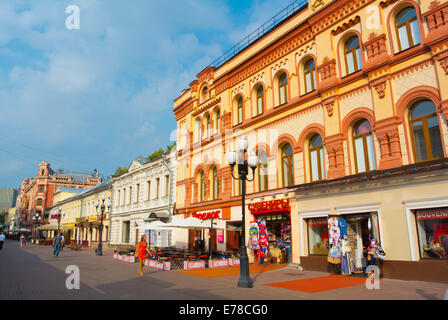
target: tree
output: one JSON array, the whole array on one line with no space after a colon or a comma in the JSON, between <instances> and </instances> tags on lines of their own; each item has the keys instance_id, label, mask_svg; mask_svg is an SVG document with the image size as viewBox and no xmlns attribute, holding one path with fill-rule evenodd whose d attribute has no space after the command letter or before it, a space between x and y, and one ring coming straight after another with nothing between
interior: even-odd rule
<instances>
[{"instance_id":1,"label":"tree","mask_svg":"<svg viewBox=\"0 0 448 320\"><path fill-rule=\"evenodd\" d=\"M121 166L119 166L116 170L114 174L115 175L119 175L123 173L127 172L127 168L124 166L122 169Z\"/></svg>"}]
</instances>

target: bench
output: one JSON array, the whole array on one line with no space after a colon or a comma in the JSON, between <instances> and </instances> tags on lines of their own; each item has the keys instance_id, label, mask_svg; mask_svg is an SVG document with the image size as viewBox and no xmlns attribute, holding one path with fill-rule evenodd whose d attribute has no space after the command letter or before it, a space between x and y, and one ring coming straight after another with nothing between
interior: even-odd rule
<instances>
[{"instance_id":1,"label":"bench","mask_svg":"<svg viewBox=\"0 0 448 320\"><path fill-rule=\"evenodd\" d=\"M80 250L82 246L82 243L79 243L73 242L67 247L73 250Z\"/></svg>"}]
</instances>

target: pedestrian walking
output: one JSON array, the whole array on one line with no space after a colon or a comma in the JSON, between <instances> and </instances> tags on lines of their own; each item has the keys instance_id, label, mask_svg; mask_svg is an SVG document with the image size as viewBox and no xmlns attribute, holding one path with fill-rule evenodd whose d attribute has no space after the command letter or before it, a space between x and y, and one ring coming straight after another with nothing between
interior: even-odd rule
<instances>
[{"instance_id":1,"label":"pedestrian walking","mask_svg":"<svg viewBox=\"0 0 448 320\"><path fill-rule=\"evenodd\" d=\"M62 241L61 250L62 252L65 245L65 239L64 235L61 235Z\"/></svg>"},{"instance_id":2,"label":"pedestrian walking","mask_svg":"<svg viewBox=\"0 0 448 320\"><path fill-rule=\"evenodd\" d=\"M25 244L25 238L23 233L22 233L19 239L20 243L20 244L21 249Z\"/></svg>"},{"instance_id":3,"label":"pedestrian walking","mask_svg":"<svg viewBox=\"0 0 448 320\"><path fill-rule=\"evenodd\" d=\"M57 257L58 257L61 247L63 243L62 237L60 232L58 232L56 237L53 240L53 246L54 250L53 255Z\"/></svg>"},{"instance_id":4,"label":"pedestrian walking","mask_svg":"<svg viewBox=\"0 0 448 320\"><path fill-rule=\"evenodd\" d=\"M138 257L139 261L139 272L140 276L143 276L143 274L142 270L146 256L146 252L148 252L148 254L151 254L148 248L145 235L142 235L141 237L141 241L139 241L138 246L135 252L135 256Z\"/></svg>"},{"instance_id":5,"label":"pedestrian walking","mask_svg":"<svg viewBox=\"0 0 448 320\"><path fill-rule=\"evenodd\" d=\"M0 233L0 250L2 250L3 245L5 238L4 234L2 233L4 232Z\"/></svg>"}]
</instances>

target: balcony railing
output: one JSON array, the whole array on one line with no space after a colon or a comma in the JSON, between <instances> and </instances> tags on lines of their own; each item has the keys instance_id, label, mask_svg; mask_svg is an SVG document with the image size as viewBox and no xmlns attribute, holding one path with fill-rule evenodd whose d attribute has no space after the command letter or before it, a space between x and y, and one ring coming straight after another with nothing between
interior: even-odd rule
<instances>
[{"instance_id":1,"label":"balcony railing","mask_svg":"<svg viewBox=\"0 0 448 320\"><path fill-rule=\"evenodd\" d=\"M225 53L220 57L214 61L210 65L211 67L218 68L231 59L251 44L272 30L288 18L308 5L308 0L296 0L266 22L261 26L251 33Z\"/></svg>"}]
</instances>

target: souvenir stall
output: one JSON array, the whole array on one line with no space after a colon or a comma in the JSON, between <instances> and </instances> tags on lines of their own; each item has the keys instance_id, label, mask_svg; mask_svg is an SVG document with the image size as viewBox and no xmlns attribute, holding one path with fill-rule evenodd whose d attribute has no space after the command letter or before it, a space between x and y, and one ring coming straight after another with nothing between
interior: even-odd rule
<instances>
[{"instance_id":1,"label":"souvenir stall","mask_svg":"<svg viewBox=\"0 0 448 320\"><path fill-rule=\"evenodd\" d=\"M365 272L367 265L375 265L380 266L385 255L378 241L378 230L372 224L376 217L373 217L369 214L352 215L333 217L329 217L328 222L329 250L327 259L332 272L344 275L359 275L366 276Z\"/></svg>"},{"instance_id":2,"label":"souvenir stall","mask_svg":"<svg viewBox=\"0 0 448 320\"><path fill-rule=\"evenodd\" d=\"M289 199L279 200L268 201L250 204L248 208L255 217L257 221L252 222L249 231L249 249L253 250L253 254L256 262L263 263L274 263L283 264L290 263L292 259L291 252L291 229Z\"/></svg>"}]
</instances>

